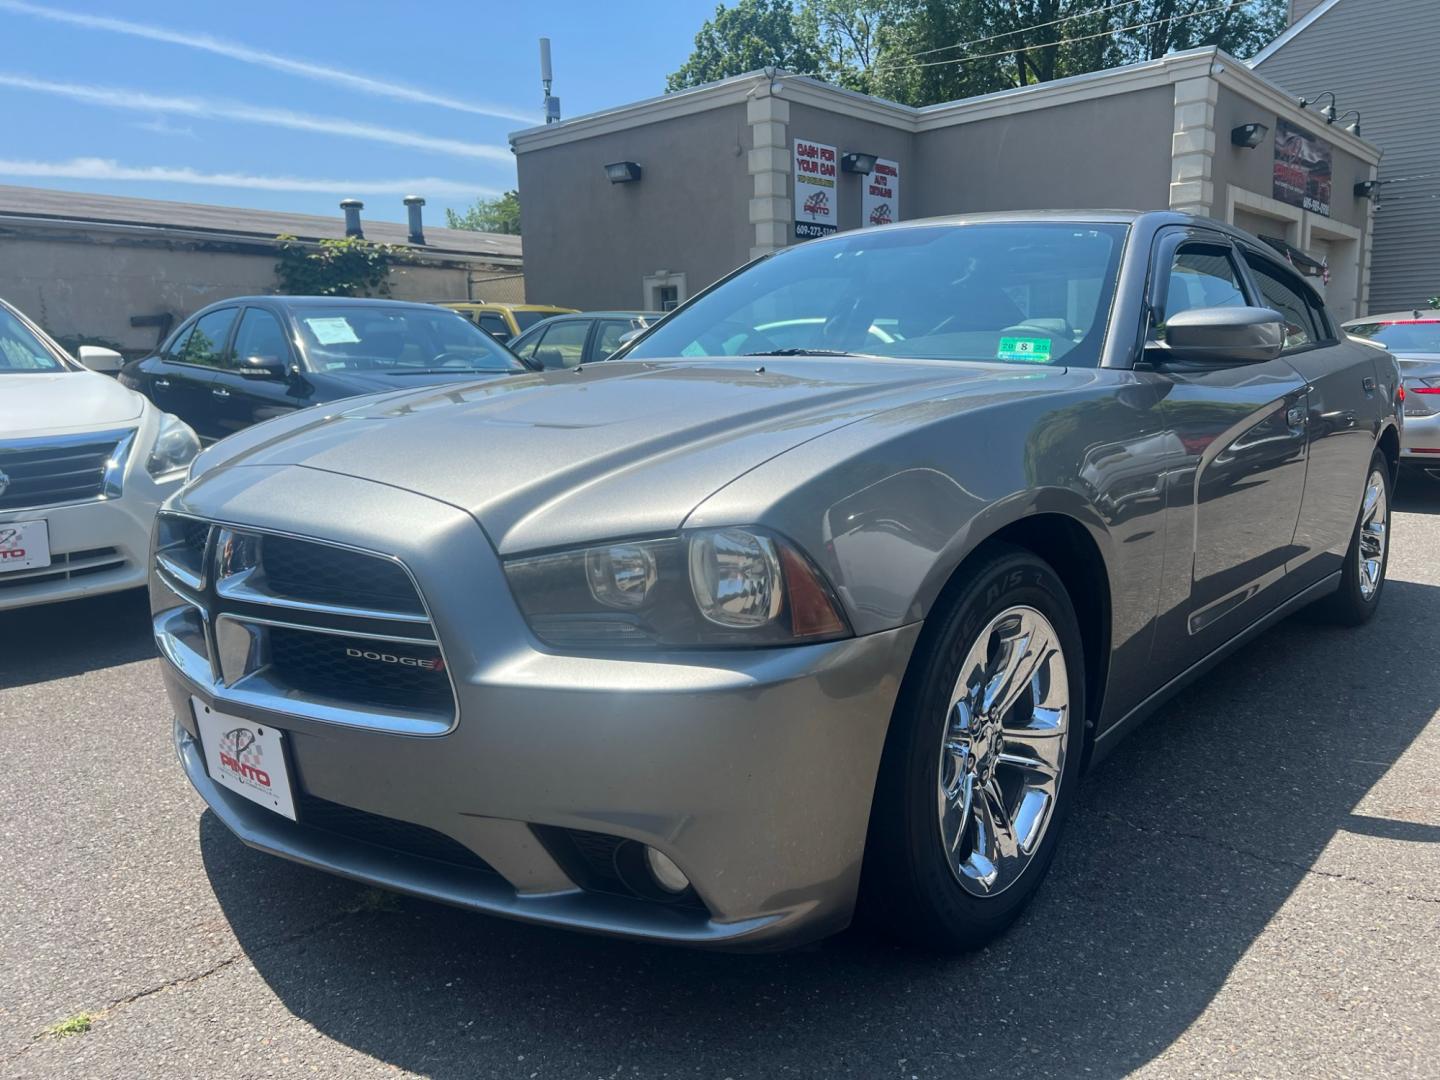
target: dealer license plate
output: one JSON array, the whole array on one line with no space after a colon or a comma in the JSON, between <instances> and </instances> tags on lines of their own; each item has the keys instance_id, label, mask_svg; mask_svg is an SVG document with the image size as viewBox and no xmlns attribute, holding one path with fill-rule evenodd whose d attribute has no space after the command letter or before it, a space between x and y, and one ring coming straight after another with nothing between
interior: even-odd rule
<instances>
[{"instance_id":1,"label":"dealer license plate","mask_svg":"<svg viewBox=\"0 0 1440 1080\"><path fill-rule=\"evenodd\" d=\"M48 536L48 523L42 519L37 521L0 523L0 573L47 567L51 565L51 559Z\"/></svg>"},{"instance_id":2,"label":"dealer license plate","mask_svg":"<svg viewBox=\"0 0 1440 1080\"><path fill-rule=\"evenodd\" d=\"M202 741L208 773L213 781L256 803L293 820L296 815L281 731L215 710L197 697L192 697L192 703Z\"/></svg>"}]
</instances>

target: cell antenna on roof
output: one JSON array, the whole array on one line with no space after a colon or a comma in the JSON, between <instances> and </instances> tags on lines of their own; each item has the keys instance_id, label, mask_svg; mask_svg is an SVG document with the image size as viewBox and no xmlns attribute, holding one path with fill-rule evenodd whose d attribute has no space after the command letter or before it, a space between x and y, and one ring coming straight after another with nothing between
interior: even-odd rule
<instances>
[{"instance_id":1,"label":"cell antenna on roof","mask_svg":"<svg viewBox=\"0 0 1440 1080\"><path fill-rule=\"evenodd\" d=\"M560 121L560 99L551 95L553 76L551 57L551 45L549 37L541 37L539 41L540 45L540 58L541 76L544 95L544 111L546 124Z\"/></svg>"}]
</instances>

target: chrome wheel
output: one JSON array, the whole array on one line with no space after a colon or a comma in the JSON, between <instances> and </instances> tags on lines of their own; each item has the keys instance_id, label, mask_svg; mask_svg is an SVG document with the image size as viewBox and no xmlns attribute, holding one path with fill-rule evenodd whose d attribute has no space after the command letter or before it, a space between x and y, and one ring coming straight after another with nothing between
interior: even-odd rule
<instances>
[{"instance_id":1,"label":"chrome wheel","mask_svg":"<svg viewBox=\"0 0 1440 1080\"><path fill-rule=\"evenodd\" d=\"M979 897L996 896L1018 880L1039 848L1051 820L1063 774L1070 709L1068 672L1058 633L1048 619L1034 608L1016 605L998 614L978 635L965 658L951 696L940 755L937 804L940 840L948 863L963 889Z\"/></svg>"},{"instance_id":2,"label":"chrome wheel","mask_svg":"<svg viewBox=\"0 0 1440 1080\"><path fill-rule=\"evenodd\" d=\"M1384 565L1387 540L1388 512L1385 478L1378 469L1372 471L1367 482L1361 510L1357 550L1359 587L1362 598L1367 601L1373 598L1380 586Z\"/></svg>"}]
</instances>

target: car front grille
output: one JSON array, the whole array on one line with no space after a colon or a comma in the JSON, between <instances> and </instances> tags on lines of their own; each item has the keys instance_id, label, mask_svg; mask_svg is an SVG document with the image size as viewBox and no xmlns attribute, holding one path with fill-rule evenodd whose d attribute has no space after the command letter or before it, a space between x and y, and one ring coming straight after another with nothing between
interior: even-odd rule
<instances>
[{"instance_id":1,"label":"car front grille","mask_svg":"<svg viewBox=\"0 0 1440 1080\"><path fill-rule=\"evenodd\" d=\"M412 857L428 859L473 870L494 873L494 869L471 850L452 838L433 829L361 810L320 798L303 791L296 791L295 803L299 825L339 835Z\"/></svg>"},{"instance_id":2,"label":"car front grille","mask_svg":"<svg viewBox=\"0 0 1440 1080\"><path fill-rule=\"evenodd\" d=\"M119 495L125 461L135 433L132 429L62 437L0 441L0 512L86 501Z\"/></svg>"},{"instance_id":3,"label":"car front grille","mask_svg":"<svg viewBox=\"0 0 1440 1080\"><path fill-rule=\"evenodd\" d=\"M443 734L457 719L453 685L422 598L404 567L390 556L326 542L161 513L156 526L156 579L181 605L157 611L155 632L162 650L188 677L208 685L220 705L232 701L322 721L392 730L410 734Z\"/></svg>"}]
</instances>

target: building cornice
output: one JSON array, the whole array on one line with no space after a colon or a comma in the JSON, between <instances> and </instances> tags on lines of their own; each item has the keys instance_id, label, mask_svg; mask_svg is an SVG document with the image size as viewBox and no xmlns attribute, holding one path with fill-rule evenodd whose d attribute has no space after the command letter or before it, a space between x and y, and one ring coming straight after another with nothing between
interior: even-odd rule
<instances>
[{"instance_id":1,"label":"building cornice","mask_svg":"<svg viewBox=\"0 0 1440 1080\"><path fill-rule=\"evenodd\" d=\"M1299 109L1296 100L1241 62L1213 46L1177 53L1155 60L918 108L836 87L810 77L759 71L558 123L514 132L508 137L515 153L523 153L749 101L778 83L777 98L916 133L1172 84L1200 77L1212 77L1235 92L1298 124L1314 128L1315 115ZM1378 162L1380 155L1378 148L1342 130L1329 127L1324 136L1366 162Z\"/></svg>"}]
</instances>

